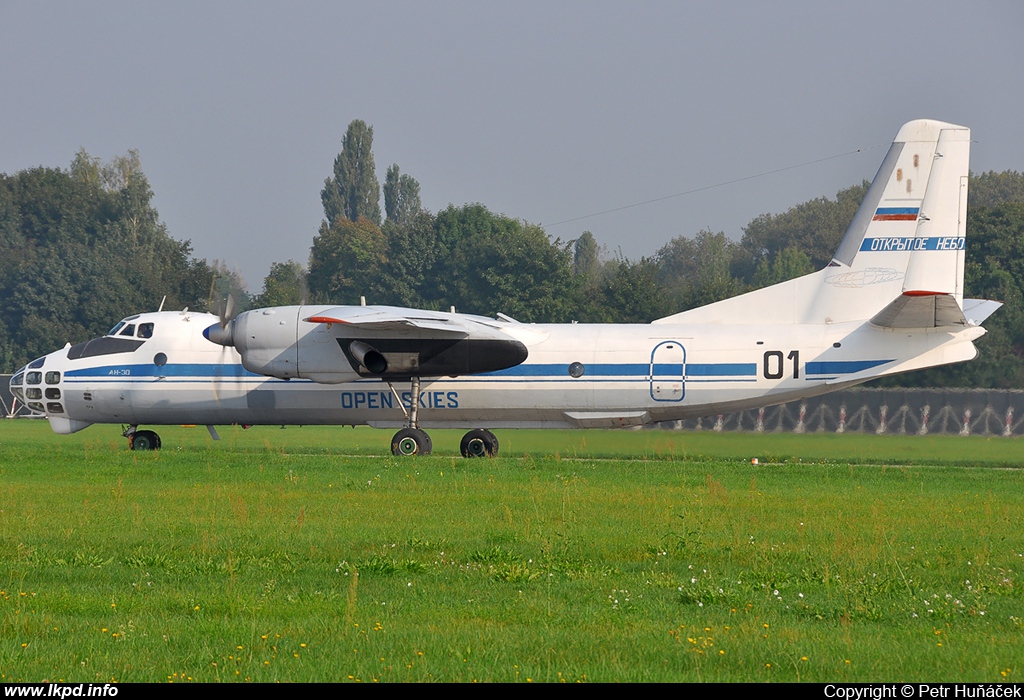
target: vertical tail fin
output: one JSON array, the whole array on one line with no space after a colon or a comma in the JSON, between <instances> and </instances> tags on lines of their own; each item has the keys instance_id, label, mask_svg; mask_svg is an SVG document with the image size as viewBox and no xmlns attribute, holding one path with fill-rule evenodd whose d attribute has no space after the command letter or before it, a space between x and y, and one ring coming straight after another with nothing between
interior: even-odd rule
<instances>
[{"instance_id":1,"label":"vertical tail fin","mask_svg":"<svg viewBox=\"0 0 1024 700\"><path fill-rule=\"evenodd\" d=\"M929 120L915 120L901 128L835 256L835 262L854 271L872 271L871 277L878 277L880 272L901 278L903 292L926 291L953 295L962 304L968 172L969 168L970 131L965 127Z\"/></svg>"}]
</instances>

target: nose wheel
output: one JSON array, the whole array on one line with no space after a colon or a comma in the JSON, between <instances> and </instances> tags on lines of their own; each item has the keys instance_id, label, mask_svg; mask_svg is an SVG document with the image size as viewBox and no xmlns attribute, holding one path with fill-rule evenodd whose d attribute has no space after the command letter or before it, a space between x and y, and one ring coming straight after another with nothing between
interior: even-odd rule
<instances>
[{"instance_id":1,"label":"nose wheel","mask_svg":"<svg viewBox=\"0 0 1024 700\"><path fill-rule=\"evenodd\" d=\"M462 455L467 458L476 457L493 457L498 454L499 444L498 440L495 435L488 430L484 429L474 429L465 434L460 444L460 450Z\"/></svg>"}]
</instances>

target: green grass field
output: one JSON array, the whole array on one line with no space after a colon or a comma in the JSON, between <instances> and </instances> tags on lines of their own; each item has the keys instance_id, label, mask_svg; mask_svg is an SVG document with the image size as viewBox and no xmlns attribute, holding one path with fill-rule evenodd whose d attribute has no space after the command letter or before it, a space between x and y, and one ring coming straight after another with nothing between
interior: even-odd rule
<instances>
[{"instance_id":1,"label":"green grass field","mask_svg":"<svg viewBox=\"0 0 1024 700\"><path fill-rule=\"evenodd\" d=\"M43 422L1 421L0 431L0 681L569 681L1021 681L1024 676L1024 470L1024 442L1001 438L583 431L498 431L503 456L488 461L457 458L459 431L433 431L434 457L399 459L388 454L390 431L332 428L223 428L217 444L200 428L160 428L164 449L155 453L130 453L114 426L95 426L72 437L55 436Z\"/></svg>"}]
</instances>

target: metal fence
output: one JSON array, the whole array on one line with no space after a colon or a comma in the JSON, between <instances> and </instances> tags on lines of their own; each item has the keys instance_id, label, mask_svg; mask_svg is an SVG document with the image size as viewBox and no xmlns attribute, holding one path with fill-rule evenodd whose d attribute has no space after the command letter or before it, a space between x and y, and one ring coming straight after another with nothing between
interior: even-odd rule
<instances>
[{"instance_id":1,"label":"metal fence","mask_svg":"<svg viewBox=\"0 0 1024 700\"><path fill-rule=\"evenodd\" d=\"M9 386L10 379L14 375L8 374L0 374L0 405L2 405L0 413L4 418L25 417L42 418L43 414L30 411L26 406L15 398L10 391Z\"/></svg>"},{"instance_id":2,"label":"metal fence","mask_svg":"<svg viewBox=\"0 0 1024 700\"><path fill-rule=\"evenodd\" d=\"M847 432L908 435L943 434L1009 436L1024 435L1024 390L964 389L864 389L848 390L774 406L709 417L664 423L659 426L668 429L763 432Z\"/></svg>"}]
</instances>

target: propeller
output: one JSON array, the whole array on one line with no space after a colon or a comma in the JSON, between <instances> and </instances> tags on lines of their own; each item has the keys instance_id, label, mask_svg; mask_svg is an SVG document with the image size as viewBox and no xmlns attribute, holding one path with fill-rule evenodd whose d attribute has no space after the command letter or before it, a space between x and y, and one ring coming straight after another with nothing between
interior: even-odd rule
<instances>
[{"instance_id":1,"label":"propeller","mask_svg":"<svg viewBox=\"0 0 1024 700\"><path fill-rule=\"evenodd\" d=\"M235 319L241 311L238 296L245 293L238 288L236 276L229 273L214 276L211 285L209 305L212 311L215 306L218 321L203 330L203 336L212 343L222 346L216 372L212 378L212 388L215 402L220 405L223 399L222 392L230 389L231 382L237 381L233 373L226 376L222 372L231 362L228 356L230 353L229 349L235 346L234 335ZM214 305L213 298L218 288L223 294ZM226 293L222 290L227 286Z\"/></svg>"},{"instance_id":2,"label":"propeller","mask_svg":"<svg viewBox=\"0 0 1024 700\"><path fill-rule=\"evenodd\" d=\"M211 342L226 347L233 347L235 343L233 338L234 326L233 320L237 315L236 303L234 294L229 294L217 304L219 322L208 327L203 332L204 337Z\"/></svg>"}]
</instances>

